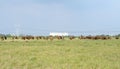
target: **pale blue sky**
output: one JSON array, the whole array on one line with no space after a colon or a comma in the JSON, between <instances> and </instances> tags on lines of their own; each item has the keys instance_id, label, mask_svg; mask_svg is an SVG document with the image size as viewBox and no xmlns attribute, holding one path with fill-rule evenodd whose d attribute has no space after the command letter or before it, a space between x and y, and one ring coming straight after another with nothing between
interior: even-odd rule
<instances>
[{"instance_id":1,"label":"pale blue sky","mask_svg":"<svg viewBox=\"0 0 120 69\"><path fill-rule=\"evenodd\" d=\"M17 28L15 27L18 27L19 32L23 34L29 33L32 34L38 34L42 32L53 32L60 31L67 32L71 32L90 31L120 31L120 0L0 0L0 33L15 33L15 32Z\"/></svg>"}]
</instances>

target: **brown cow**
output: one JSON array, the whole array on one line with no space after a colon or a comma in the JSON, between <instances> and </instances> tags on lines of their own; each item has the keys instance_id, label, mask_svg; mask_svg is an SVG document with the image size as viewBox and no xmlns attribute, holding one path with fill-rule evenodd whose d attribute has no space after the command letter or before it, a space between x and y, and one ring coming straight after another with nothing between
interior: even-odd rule
<instances>
[{"instance_id":1,"label":"brown cow","mask_svg":"<svg viewBox=\"0 0 120 69\"><path fill-rule=\"evenodd\" d=\"M7 40L7 36L3 35L5 36L1 36L1 40Z\"/></svg>"},{"instance_id":2,"label":"brown cow","mask_svg":"<svg viewBox=\"0 0 120 69\"><path fill-rule=\"evenodd\" d=\"M69 36L70 41L71 40L75 39L75 36Z\"/></svg>"}]
</instances>

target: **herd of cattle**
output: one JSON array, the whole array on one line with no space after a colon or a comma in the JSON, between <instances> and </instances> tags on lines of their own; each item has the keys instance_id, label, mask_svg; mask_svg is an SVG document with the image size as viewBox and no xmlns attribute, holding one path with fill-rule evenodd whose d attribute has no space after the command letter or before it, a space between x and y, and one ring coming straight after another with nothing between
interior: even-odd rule
<instances>
[{"instance_id":1,"label":"herd of cattle","mask_svg":"<svg viewBox=\"0 0 120 69\"><path fill-rule=\"evenodd\" d=\"M58 39L58 40L64 40L64 38L67 38L71 40L78 38L78 39L91 39L91 40L98 40L101 39L101 40L108 40L108 39L112 39L113 37L110 36L106 36L106 35L97 35L97 36L91 36L90 34L89 36L83 36L82 34L81 36L21 36L21 37L18 37L18 36L12 36L11 39L14 40L14 39L22 39L22 40L35 40L36 39L36 40L44 39L44 40L54 40L54 39ZM0 37L1 38L1 40L7 40L8 38L7 36L2 36ZM119 37L114 37L115 39L119 39ZM9 37L10 38L10 37Z\"/></svg>"}]
</instances>

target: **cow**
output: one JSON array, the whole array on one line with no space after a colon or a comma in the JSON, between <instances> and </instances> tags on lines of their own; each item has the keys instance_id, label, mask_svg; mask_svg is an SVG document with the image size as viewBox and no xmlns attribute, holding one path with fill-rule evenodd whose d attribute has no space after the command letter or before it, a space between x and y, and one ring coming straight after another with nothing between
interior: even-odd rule
<instances>
[{"instance_id":1,"label":"cow","mask_svg":"<svg viewBox=\"0 0 120 69\"><path fill-rule=\"evenodd\" d=\"M115 39L119 39L118 35L117 37L116 35Z\"/></svg>"},{"instance_id":2,"label":"cow","mask_svg":"<svg viewBox=\"0 0 120 69\"><path fill-rule=\"evenodd\" d=\"M55 36L55 38L59 39L57 40L64 39L64 36Z\"/></svg>"},{"instance_id":3,"label":"cow","mask_svg":"<svg viewBox=\"0 0 120 69\"><path fill-rule=\"evenodd\" d=\"M71 40L75 39L75 36L69 36L70 41Z\"/></svg>"},{"instance_id":4,"label":"cow","mask_svg":"<svg viewBox=\"0 0 120 69\"><path fill-rule=\"evenodd\" d=\"M2 37L1 35L1 40L7 40L7 36L3 35Z\"/></svg>"}]
</instances>

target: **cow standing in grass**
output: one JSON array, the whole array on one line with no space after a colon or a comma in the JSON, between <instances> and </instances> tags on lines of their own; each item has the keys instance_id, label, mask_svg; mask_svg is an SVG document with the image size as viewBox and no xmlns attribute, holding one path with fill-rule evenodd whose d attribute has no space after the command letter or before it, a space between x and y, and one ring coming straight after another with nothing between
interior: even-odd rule
<instances>
[{"instance_id":1,"label":"cow standing in grass","mask_svg":"<svg viewBox=\"0 0 120 69\"><path fill-rule=\"evenodd\" d=\"M75 36L69 36L70 41L71 40L75 39Z\"/></svg>"},{"instance_id":2,"label":"cow standing in grass","mask_svg":"<svg viewBox=\"0 0 120 69\"><path fill-rule=\"evenodd\" d=\"M36 38L37 40L42 39L42 36L36 36Z\"/></svg>"},{"instance_id":3,"label":"cow standing in grass","mask_svg":"<svg viewBox=\"0 0 120 69\"><path fill-rule=\"evenodd\" d=\"M54 36L59 40L64 39L64 36Z\"/></svg>"},{"instance_id":4,"label":"cow standing in grass","mask_svg":"<svg viewBox=\"0 0 120 69\"><path fill-rule=\"evenodd\" d=\"M49 38L51 41L55 38L53 36L49 36Z\"/></svg>"},{"instance_id":5,"label":"cow standing in grass","mask_svg":"<svg viewBox=\"0 0 120 69\"><path fill-rule=\"evenodd\" d=\"M119 37L115 37L115 39L119 39Z\"/></svg>"},{"instance_id":6,"label":"cow standing in grass","mask_svg":"<svg viewBox=\"0 0 120 69\"><path fill-rule=\"evenodd\" d=\"M1 40L4 41L2 40L7 40L7 36L1 36Z\"/></svg>"}]
</instances>

